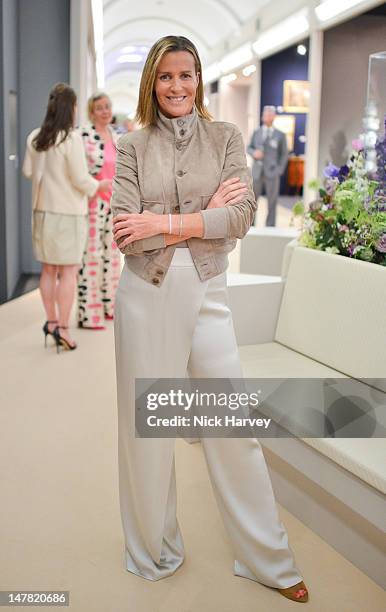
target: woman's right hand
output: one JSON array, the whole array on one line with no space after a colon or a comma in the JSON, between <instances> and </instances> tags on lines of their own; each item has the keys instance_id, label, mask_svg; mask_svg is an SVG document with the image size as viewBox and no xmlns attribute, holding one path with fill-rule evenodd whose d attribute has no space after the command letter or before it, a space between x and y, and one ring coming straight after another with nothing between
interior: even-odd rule
<instances>
[{"instance_id":1,"label":"woman's right hand","mask_svg":"<svg viewBox=\"0 0 386 612\"><path fill-rule=\"evenodd\" d=\"M112 179L103 179L99 181L97 192L100 192L105 193L111 191L112 187Z\"/></svg>"},{"instance_id":2,"label":"woman's right hand","mask_svg":"<svg viewBox=\"0 0 386 612\"><path fill-rule=\"evenodd\" d=\"M246 183L241 182L239 177L235 177L222 182L207 206L207 209L220 208L240 202L244 199L245 195L248 190Z\"/></svg>"}]
</instances>

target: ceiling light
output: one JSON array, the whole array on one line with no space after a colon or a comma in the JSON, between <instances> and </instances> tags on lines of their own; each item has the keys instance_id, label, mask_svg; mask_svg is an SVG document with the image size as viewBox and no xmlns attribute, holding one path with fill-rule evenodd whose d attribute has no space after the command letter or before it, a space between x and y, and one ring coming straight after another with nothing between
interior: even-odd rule
<instances>
[{"instance_id":1,"label":"ceiling light","mask_svg":"<svg viewBox=\"0 0 386 612\"><path fill-rule=\"evenodd\" d=\"M262 56L277 48L283 47L283 43L287 43L306 33L309 28L309 23L306 15L306 11L301 11L267 30L262 33L253 45L253 49L258 56Z\"/></svg>"},{"instance_id":2,"label":"ceiling light","mask_svg":"<svg viewBox=\"0 0 386 612\"><path fill-rule=\"evenodd\" d=\"M130 54L134 53L147 54L149 51L149 47L145 46L136 46L130 45L121 49L121 54Z\"/></svg>"},{"instance_id":3,"label":"ceiling light","mask_svg":"<svg viewBox=\"0 0 386 612\"><path fill-rule=\"evenodd\" d=\"M219 63L221 71L224 73L226 73L237 68L253 59L253 55L252 48L249 42L226 55Z\"/></svg>"},{"instance_id":4,"label":"ceiling light","mask_svg":"<svg viewBox=\"0 0 386 612\"><path fill-rule=\"evenodd\" d=\"M307 51L307 47L305 45L301 44L300 43L297 47L297 52L298 54L303 56L306 55Z\"/></svg>"},{"instance_id":5,"label":"ceiling light","mask_svg":"<svg viewBox=\"0 0 386 612\"><path fill-rule=\"evenodd\" d=\"M326 0L315 8L315 12L317 17L320 21L325 21L330 19L336 16L341 13L346 11L364 1L362 0Z\"/></svg>"},{"instance_id":6,"label":"ceiling light","mask_svg":"<svg viewBox=\"0 0 386 612\"><path fill-rule=\"evenodd\" d=\"M139 54L131 53L133 54L129 54L121 55L117 60L118 63L138 63L142 61L143 60L143 56Z\"/></svg>"},{"instance_id":7,"label":"ceiling light","mask_svg":"<svg viewBox=\"0 0 386 612\"><path fill-rule=\"evenodd\" d=\"M226 75L221 78L221 81L225 84L229 83L237 79L237 75L235 73L231 73L227 75Z\"/></svg>"},{"instance_id":8,"label":"ceiling light","mask_svg":"<svg viewBox=\"0 0 386 612\"><path fill-rule=\"evenodd\" d=\"M242 70L242 74L247 77L254 73L257 70L256 65L252 64L247 66Z\"/></svg>"},{"instance_id":9,"label":"ceiling light","mask_svg":"<svg viewBox=\"0 0 386 612\"><path fill-rule=\"evenodd\" d=\"M203 80L205 84L216 80L220 77L221 73L220 68L218 63L216 63L212 64L203 70Z\"/></svg>"}]
</instances>

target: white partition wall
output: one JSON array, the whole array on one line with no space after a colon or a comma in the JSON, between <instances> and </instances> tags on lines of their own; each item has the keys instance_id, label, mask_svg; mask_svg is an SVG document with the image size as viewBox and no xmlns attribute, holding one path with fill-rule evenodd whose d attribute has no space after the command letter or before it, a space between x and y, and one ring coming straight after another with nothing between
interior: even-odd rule
<instances>
[{"instance_id":1,"label":"white partition wall","mask_svg":"<svg viewBox=\"0 0 386 612\"><path fill-rule=\"evenodd\" d=\"M249 76L244 76L240 70L234 73L237 78L232 81L227 82L227 78L220 78L217 107L219 120L232 122L238 126L242 134L246 145L253 131L259 122L260 78L260 62L253 62L256 67L256 71Z\"/></svg>"},{"instance_id":2,"label":"white partition wall","mask_svg":"<svg viewBox=\"0 0 386 612\"><path fill-rule=\"evenodd\" d=\"M319 30L314 30L310 36L309 57L309 77L311 94L310 99L310 105L306 127L305 165L304 186L304 199L307 204L315 198L315 192L308 187L309 182L318 176L319 146L320 122L320 111L322 84L323 39L323 31Z\"/></svg>"},{"instance_id":3,"label":"white partition wall","mask_svg":"<svg viewBox=\"0 0 386 612\"><path fill-rule=\"evenodd\" d=\"M93 16L91 6L91 0L71 0L71 22L70 45L70 83L77 93L78 99L78 124L84 124L87 120L87 100L91 93L97 89L95 44L93 26Z\"/></svg>"}]
</instances>

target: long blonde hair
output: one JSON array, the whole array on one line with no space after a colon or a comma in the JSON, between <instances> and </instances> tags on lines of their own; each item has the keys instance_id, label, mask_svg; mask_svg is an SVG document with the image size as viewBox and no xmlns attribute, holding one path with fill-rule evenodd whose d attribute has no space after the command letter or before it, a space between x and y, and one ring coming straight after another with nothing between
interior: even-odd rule
<instances>
[{"instance_id":1,"label":"long blonde hair","mask_svg":"<svg viewBox=\"0 0 386 612\"><path fill-rule=\"evenodd\" d=\"M195 99L195 106L200 117L210 120L213 118L204 106L204 90L202 78L202 65L195 45L188 39L182 36L177 36L169 35L160 39L154 44L150 50L145 63L141 78L139 93L139 98L136 113L135 120L143 126L155 125L157 121L157 117L158 103L155 92L155 83L158 65L165 54L169 52L178 51L186 51L192 54L195 62L195 72L200 74Z\"/></svg>"}]
</instances>

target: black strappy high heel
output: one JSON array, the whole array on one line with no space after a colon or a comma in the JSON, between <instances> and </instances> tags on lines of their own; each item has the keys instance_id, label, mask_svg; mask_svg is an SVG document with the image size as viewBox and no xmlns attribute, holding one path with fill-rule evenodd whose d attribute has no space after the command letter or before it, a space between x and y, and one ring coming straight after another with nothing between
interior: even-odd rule
<instances>
[{"instance_id":1,"label":"black strappy high heel","mask_svg":"<svg viewBox=\"0 0 386 612\"><path fill-rule=\"evenodd\" d=\"M66 350L75 350L77 347L77 343L71 344L64 338L60 335L60 329L68 329L68 326L57 326L54 330L53 335L56 341L57 353L59 353L60 346L61 346Z\"/></svg>"},{"instance_id":2,"label":"black strappy high heel","mask_svg":"<svg viewBox=\"0 0 386 612\"><path fill-rule=\"evenodd\" d=\"M44 325L42 329L44 334L45 334L45 349L47 346L47 337L48 335L52 335L54 338L55 339L54 335L54 331L49 331L49 324L58 323L58 321L57 320L49 321L47 320Z\"/></svg>"}]
</instances>

